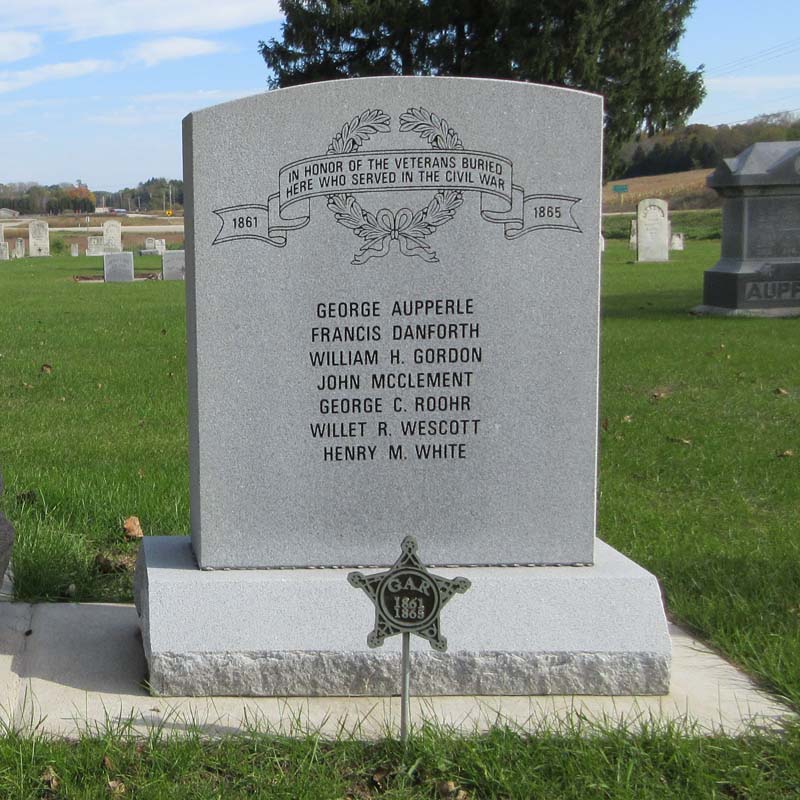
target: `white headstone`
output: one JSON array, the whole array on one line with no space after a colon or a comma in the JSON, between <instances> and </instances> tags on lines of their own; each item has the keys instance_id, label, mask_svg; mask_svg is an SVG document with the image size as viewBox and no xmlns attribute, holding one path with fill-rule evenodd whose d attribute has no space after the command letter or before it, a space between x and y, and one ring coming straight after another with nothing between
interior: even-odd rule
<instances>
[{"instance_id":1,"label":"white headstone","mask_svg":"<svg viewBox=\"0 0 800 800\"><path fill-rule=\"evenodd\" d=\"M185 253L182 249L181 251L174 250L170 251L166 251L162 253L162 280L185 280Z\"/></svg>"},{"instance_id":2,"label":"white headstone","mask_svg":"<svg viewBox=\"0 0 800 800\"><path fill-rule=\"evenodd\" d=\"M76 243L74 243L70 245L70 252L72 257L78 257L79 255L79 245Z\"/></svg>"},{"instance_id":3,"label":"white headstone","mask_svg":"<svg viewBox=\"0 0 800 800\"><path fill-rule=\"evenodd\" d=\"M149 250L155 250L155 238L151 237L146 237L145 242L144 249Z\"/></svg>"},{"instance_id":4,"label":"white headstone","mask_svg":"<svg viewBox=\"0 0 800 800\"><path fill-rule=\"evenodd\" d=\"M36 220L29 223L29 253L31 257L45 257L50 255L49 232L49 227L47 222Z\"/></svg>"},{"instance_id":5,"label":"white headstone","mask_svg":"<svg viewBox=\"0 0 800 800\"><path fill-rule=\"evenodd\" d=\"M635 218L632 219L630 224L629 239L629 248L636 251L637 245L637 223Z\"/></svg>"},{"instance_id":6,"label":"white headstone","mask_svg":"<svg viewBox=\"0 0 800 800\"><path fill-rule=\"evenodd\" d=\"M163 254L166 250L166 243L165 239L155 239L155 248L158 253Z\"/></svg>"},{"instance_id":7,"label":"white headstone","mask_svg":"<svg viewBox=\"0 0 800 800\"><path fill-rule=\"evenodd\" d=\"M104 253L117 253L122 252L122 224L117 220L109 220L103 223L103 243Z\"/></svg>"},{"instance_id":8,"label":"white headstone","mask_svg":"<svg viewBox=\"0 0 800 800\"><path fill-rule=\"evenodd\" d=\"M0 242L3 242L4 240L4 227L1 223L0 225Z\"/></svg>"},{"instance_id":9,"label":"white headstone","mask_svg":"<svg viewBox=\"0 0 800 800\"><path fill-rule=\"evenodd\" d=\"M666 201L652 198L643 200L638 204L637 217L637 262L657 262L668 261L669 247L669 230L668 205Z\"/></svg>"},{"instance_id":10,"label":"white headstone","mask_svg":"<svg viewBox=\"0 0 800 800\"><path fill-rule=\"evenodd\" d=\"M121 253L107 253L103 255L104 263L104 280L107 282L130 282L134 280L134 270L133 253L129 252L123 252Z\"/></svg>"},{"instance_id":11,"label":"white headstone","mask_svg":"<svg viewBox=\"0 0 800 800\"><path fill-rule=\"evenodd\" d=\"M17 238L15 244L14 258L21 258L25 257L25 240L22 238Z\"/></svg>"},{"instance_id":12,"label":"white headstone","mask_svg":"<svg viewBox=\"0 0 800 800\"><path fill-rule=\"evenodd\" d=\"M86 256L100 256L104 255L104 236L89 236L87 239L87 243Z\"/></svg>"},{"instance_id":13,"label":"white headstone","mask_svg":"<svg viewBox=\"0 0 800 800\"><path fill-rule=\"evenodd\" d=\"M684 234L681 232L671 233L670 246L670 250L678 251L682 251L685 249L684 240Z\"/></svg>"},{"instance_id":14,"label":"white headstone","mask_svg":"<svg viewBox=\"0 0 800 800\"><path fill-rule=\"evenodd\" d=\"M9 244L4 241L0 241L0 261L5 261L10 259L9 248Z\"/></svg>"},{"instance_id":15,"label":"white headstone","mask_svg":"<svg viewBox=\"0 0 800 800\"><path fill-rule=\"evenodd\" d=\"M800 316L800 141L756 142L734 157L725 159L706 181L723 199L721 259L704 273L703 304L698 310L713 313L781 317Z\"/></svg>"},{"instance_id":16,"label":"white headstone","mask_svg":"<svg viewBox=\"0 0 800 800\"><path fill-rule=\"evenodd\" d=\"M313 84L255 96L192 114L183 122L187 211L187 318L189 363L191 539L146 537L136 583L151 685L167 694L322 694L383 693L395 685L399 643L394 638L378 656L365 643L375 612L339 570L306 568L392 564L404 535L413 534L427 563L456 565L474 587L445 611L452 650L446 660L416 652L414 685L438 693L662 693L669 682L669 640L656 579L595 540L598 416L598 326L602 97L527 83L448 78L378 78Z\"/></svg>"}]
</instances>

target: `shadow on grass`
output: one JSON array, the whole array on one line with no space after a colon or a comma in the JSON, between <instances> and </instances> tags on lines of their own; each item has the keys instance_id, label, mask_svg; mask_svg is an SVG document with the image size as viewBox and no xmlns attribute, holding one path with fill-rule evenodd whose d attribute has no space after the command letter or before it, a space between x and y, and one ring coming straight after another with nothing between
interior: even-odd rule
<instances>
[{"instance_id":1,"label":"shadow on grass","mask_svg":"<svg viewBox=\"0 0 800 800\"><path fill-rule=\"evenodd\" d=\"M683 317L689 320L698 319L719 319L714 317L701 317L690 313L693 308L702 303L702 286L698 286L697 291L644 291L622 294L606 293L601 304L601 319L626 319L668 317Z\"/></svg>"}]
</instances>

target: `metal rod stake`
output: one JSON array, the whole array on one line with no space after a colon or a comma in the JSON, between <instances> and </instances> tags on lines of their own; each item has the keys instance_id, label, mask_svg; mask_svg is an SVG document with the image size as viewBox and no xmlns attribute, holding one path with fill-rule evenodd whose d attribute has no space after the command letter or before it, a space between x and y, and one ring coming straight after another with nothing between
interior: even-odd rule
<instances>
[{"instance_id":1,"label":"metal rod stake","mask_svg":"<svg viewBox=\"0 0 800 800\"><path fill-rule=\"evenodd\" d=\"M400 733L401 742L406 743L408 735L408 729L410 714L410 633L402 633L402 668L401 691L401 710Z\"/></svg>"}]
</instances>

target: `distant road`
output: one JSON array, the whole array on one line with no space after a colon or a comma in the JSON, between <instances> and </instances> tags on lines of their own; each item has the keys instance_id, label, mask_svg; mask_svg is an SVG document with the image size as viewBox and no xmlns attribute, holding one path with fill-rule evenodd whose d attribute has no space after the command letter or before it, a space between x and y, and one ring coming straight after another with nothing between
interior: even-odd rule
<instances>
[{"instance_id":1,"label":"distant road","mask_svg":"<svg viewBox=\"0 0 800 800\"><path fill-rule=\"evenodd\" d=\"M183 222L173 224L158 224L122 225L122 233L184 233L184 227ZM90 234L103 234L103 226L83 226L71 227L49 227L50 232L68 232ZM0 219L0 223L8 228L24 227L35 220L32 218L21 218Z\"/></svg>"},{"instance_id":2,"label":"distant road","mask_svg":"<svg viewBox=\"0 0 800 800\"><path fill-rule=\"evenodd\" d=\"M123 235L127 233L184 233L184 224L173 224L171 225L126 225L122 226L122 231ZM51 227L49 231L69 232L73 232L89 234L102 234L103 228L99 226L88 227L84 226L66 227L57 228Z\"/></svg>"}]
</instances>

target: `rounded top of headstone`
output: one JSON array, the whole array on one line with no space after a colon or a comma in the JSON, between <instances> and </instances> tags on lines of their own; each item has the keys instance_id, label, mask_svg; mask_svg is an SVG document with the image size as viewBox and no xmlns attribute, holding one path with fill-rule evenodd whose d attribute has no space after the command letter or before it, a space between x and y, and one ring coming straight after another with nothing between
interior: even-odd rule
<instances>
[{"instance_id":1,"label":"rounded top of headstone","mask_svg":"<svg viewBox=\"0 0 800 800\"><path fill-rule=\"evenodd\" d=\"M712 189L743 186L774 186L779 185L800 186L800 141L783 141L781 142L757 142L747 148L736 156L725 160L707 179L707 185Z\"/></svg>"},{"instance_id":2,"label":"rounded top of headstone","mask_svg":"<svg viewBox=\"0 0 800 800\"><path fill-rule=\"evenodd\" d=\"M305 94L309 96L307 102L312 102L311 98L320 94L336 97L345 95L349 92L359 93L365 90L392 92L391 85L411 87L420 87L425 84L429 87L440 87L442 92L447 92L451 87L461 86L465 88L483 86L494 86L497 91L524 93L542 92L554 95L566 95L592 97L602 104L603 96L599 94L576 89L528 82L486 78L439 76L382 76L378 77L351 78L326 81L320 81L267 91L197 110L189 114L184 119L185 123L195 115L222 109L232 112L236 107L246 107L290 96L294 102L300 100L300 95Z\"/></svg>"},{"instance_id":3,"label":"rounded top of headstone","mask_svg":"<svg viewBox=\"0 0 800 800\"><path fill-rule=\"evenodd\" d=\"M657 213L662 216L666 216L668 209L668 205L667 201L657 198L645 198L638 203L637 210L638 215L646 215L649 213Z\"/></svg>"}]
</instances>

